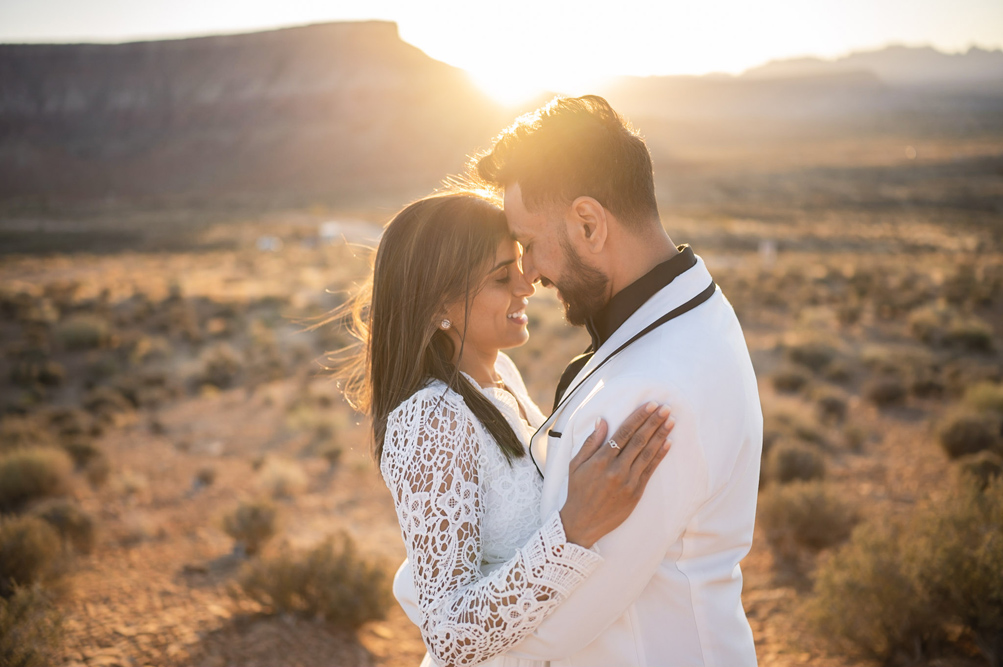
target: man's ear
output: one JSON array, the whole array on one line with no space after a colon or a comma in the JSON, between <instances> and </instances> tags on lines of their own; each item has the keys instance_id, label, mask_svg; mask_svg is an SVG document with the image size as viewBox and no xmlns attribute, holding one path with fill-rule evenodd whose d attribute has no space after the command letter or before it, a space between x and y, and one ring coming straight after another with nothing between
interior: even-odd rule
<instances>
[{"instance_id":1,"label":"man's ear","mask_svg":"<svg viewBox=\"0 0 1003 667\"><path fill-rule=\"evenodd\" d=\"M600 252L604 247L608 233L608 218L606 210L596 199L588 196L580 196L571 203L570 237L587 248L594 253Z\"/></svg>"}]
</instances>

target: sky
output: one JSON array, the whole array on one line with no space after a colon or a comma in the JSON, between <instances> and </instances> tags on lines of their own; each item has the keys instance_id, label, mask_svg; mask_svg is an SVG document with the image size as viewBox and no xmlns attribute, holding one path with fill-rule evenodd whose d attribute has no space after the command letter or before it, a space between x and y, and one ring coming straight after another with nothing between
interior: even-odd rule
<instances>
[{"instance_id":1,"label":"sky","mask_svg":"<svg viewBox=\"0 0 1003 667\"><path fill-rule=\"evenodd\" d=\"M467 70L478 84L501 100L514 102L545 89L574 95L612 75L737 73L770 60L811 55L828 58L892 44L931 45L945 52L962 52L975 45L988 49L1003 49L1003 0L625 0L510 0L501 3L478 0L370 0L362 3L337 0L0 0L0 42L114 42L154 38L240 32L326 21L379 19L396 21L402 38L437 59Z\"/></svg>"}]
</instances>

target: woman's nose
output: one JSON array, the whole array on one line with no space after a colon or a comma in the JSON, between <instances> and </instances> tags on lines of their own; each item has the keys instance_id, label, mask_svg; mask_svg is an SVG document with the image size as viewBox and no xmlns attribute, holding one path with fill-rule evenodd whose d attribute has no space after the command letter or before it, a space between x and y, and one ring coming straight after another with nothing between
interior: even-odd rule
<instances>
[{"instance_id":1,"label":"woman's nose","mask_svg":"<svg viewBox=\"0 0 1003 667\"><path fill-rule=\"evenodd\" d=\"M534 285L528 280L526 275L520 271L513 283L513 295L520 297L528 297L534 295L536 290Z\"/></svg>"}]
</instances>

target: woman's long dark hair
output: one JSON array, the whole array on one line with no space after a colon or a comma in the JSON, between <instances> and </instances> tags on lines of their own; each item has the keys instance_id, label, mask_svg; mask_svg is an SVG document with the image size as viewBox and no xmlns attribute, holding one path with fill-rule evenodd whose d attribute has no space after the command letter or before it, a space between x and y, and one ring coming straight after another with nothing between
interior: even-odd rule
<instances>
[{"instance_id":1,"label":"woman's long dark hair","mask_svg":"<svg viewBox=\"0 0 1003 667\"><path fill-rule=\"evenodd\" d=\"M463 302L467 316L473 298L482 285L501 242L510 237L503 212L489 199L470 192L456 192L423 198L402 209L385 228L376 255L371 282L364 286L346 307L351 314L350 330L359 342L359 350L342 367L345 395L354 408L371 415L375 459L381 461L388 414L432 379L438 379L457 392L495 440L508 460L525 455L524 447L498 409L453 365L454 341L438 326L446 305Z\"/></svg>"}]
</instances>

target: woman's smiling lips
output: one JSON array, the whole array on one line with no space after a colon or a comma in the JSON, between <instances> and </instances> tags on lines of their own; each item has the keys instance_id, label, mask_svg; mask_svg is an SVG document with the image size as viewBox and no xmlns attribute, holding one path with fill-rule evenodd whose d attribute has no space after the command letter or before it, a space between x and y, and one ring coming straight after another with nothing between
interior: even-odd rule
<instances>
[{"instance_id":1,"label":"woman's smiling lips","mask_svg":"<svg viewBox=\"0 0 1003 667\"><path fill-rule=\"evenodd\" d=\"M512 322L521 326L528 324L528 318L525 312L525 307L519 310L514 312L507 315L507 319Z\"/></svg>"}]
</instances>

